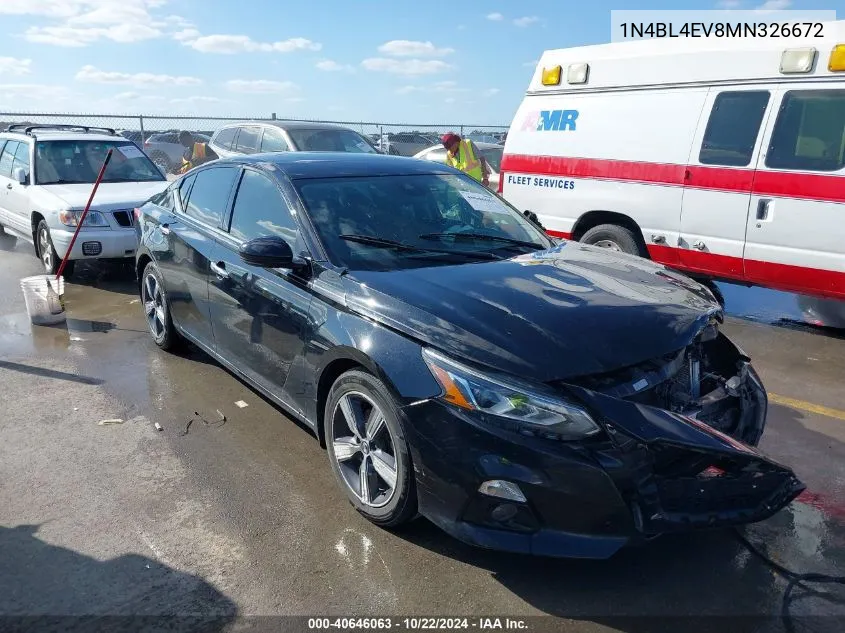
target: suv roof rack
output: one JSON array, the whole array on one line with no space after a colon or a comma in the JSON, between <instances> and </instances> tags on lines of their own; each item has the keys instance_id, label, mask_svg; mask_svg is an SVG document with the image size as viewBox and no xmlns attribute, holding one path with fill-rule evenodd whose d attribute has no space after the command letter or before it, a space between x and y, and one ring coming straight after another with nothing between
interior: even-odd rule
<instances>
[{"instance_id":1,"label":"suv roof rack","mask_svg":"<svg viewBox=\"0 0 845 633\"><path fill-rule=\"evenodd\" d=\"M86 133L97 132L104 132L112 135L116 135L115 130L111 128L74 125L52 124L38 124L34 125L28 124L12 124L6 127L6 132L17 132L22 131L24 134L32 136L33 130L51 130L74 131Z\"/></svg>"}]
</instances>

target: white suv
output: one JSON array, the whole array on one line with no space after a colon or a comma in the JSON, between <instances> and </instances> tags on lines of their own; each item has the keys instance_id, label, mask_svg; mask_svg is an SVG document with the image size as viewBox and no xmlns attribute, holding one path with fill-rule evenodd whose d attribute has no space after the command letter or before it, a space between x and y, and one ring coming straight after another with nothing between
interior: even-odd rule
<instances>
[{"instance_id":1,"label":"white suv","mask_svg":"<svg viewBox=\"0 0 845 633\"><path fill-rule=\"evenodd\" d=\"M72 236L108 150L114 149L112 157L64 271L67 276L72 275L74 260L134 258L137 240L133 227L135 208L166 188L168 183L164 175L137 146L111 129L52 125L11 125L0 136L0 231L5 230L32 242L48 273L55 274L68 249Z\"/></svg>"}]
</instances>

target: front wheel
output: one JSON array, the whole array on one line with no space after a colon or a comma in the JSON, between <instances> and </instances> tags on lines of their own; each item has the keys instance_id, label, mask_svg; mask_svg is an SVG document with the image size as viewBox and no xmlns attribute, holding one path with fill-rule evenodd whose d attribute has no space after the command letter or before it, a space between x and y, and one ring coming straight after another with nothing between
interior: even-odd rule
<instances>
[{"instance_id":1,"label":"front wheel","mask_svg":"<svg viewBox=\"0 0 845 633\"><path fill-rule=\"evenodd\" d=\"M324 429L330 463L335 476L351 503L365 518L382 527L397 527L410 521L417 514L417 499L409 449L403 431L399 409L393 397L383 383L371 374L358 370L352 370L341 375L331 388L325 408Z\"/></svg>"},{"instance_id":2,"label":"front wheel","mask_svg":"<svg viewBox=\"0 0 845 633\"><path fill-rule=\"evenodd\" d=\"M49 228L45 220L41 220L38 225L37 230L37 253L42 262L45 270L48 275L56 275L60 268L62 259L58 255L53 245ZM63 277L68 278L73 274L75 262L71 260L67 262L63 271Z\"/></svg>"},{"instance_id":3,"label":"front wheel","mask_svg":"<svg viewBox=\"0 0 845 633\"><path fill-rule=\"evenodd\" d=\"M627 228L614 224L601 224L590 229L581 237L580 241L584 243L611 250L645 257L647 254L640 246L633 232Z\"/></svg>"}]
</instances>

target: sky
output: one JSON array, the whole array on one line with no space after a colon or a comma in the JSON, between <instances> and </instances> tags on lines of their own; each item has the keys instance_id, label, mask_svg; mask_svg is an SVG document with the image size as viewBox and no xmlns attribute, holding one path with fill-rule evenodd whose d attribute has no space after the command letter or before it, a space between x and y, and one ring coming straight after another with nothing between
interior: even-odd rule
<instances>
[{"instance_id":1,"label":"sky","mask_svg":"<svg viewBox=\"0 0 845 633\"><path fill-rule=\"evenodd\" d=\"M819 4L804 0L667 0L650 2L543 0L520 2L497 0L425 1L386 0L239 0L0 0L0 112L17 112L271 116L360 122L509 125L543 50L610 41L610 9L704 9L729 8L830 9L838 0Z\"/></svg>"}]
</instances>

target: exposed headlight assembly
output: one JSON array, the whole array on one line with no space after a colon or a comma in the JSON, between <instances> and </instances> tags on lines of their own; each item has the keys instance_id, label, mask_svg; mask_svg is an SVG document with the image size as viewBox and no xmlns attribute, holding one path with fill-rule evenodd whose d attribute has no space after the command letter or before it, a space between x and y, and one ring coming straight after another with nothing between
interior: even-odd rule
<instances>
[{"instance_id":1,"label":"exposed headlight assembly","mask_svg":"<svg viewBox=\"0 0 845 633\"><path fill-rule=\"evenodd\" d=\"M542 387L534 388L514 380L486 375L452 360L433 350L423 349L423 357L443 391L441 399L455 406L468 410L481 412L498 418L521 431L556 440L577 440L596 434L601 429L583 408L563 400L552 394L542 392Z\"/></svg>"},{"instance_id":2,"label":"exposed headlight assembly","mask_svg":"<svg viewBox=\"0 0 845 633\"><path fill-rule=\"evenodd\" d=\"M99 227L108 227L109 225L104 215L98 211L89 210L85 218L84 226ZM82 215L83 211L67 210L59 212L59 221L66 226L73 227L77 226Z\"/></svg>"}]
</instances>

